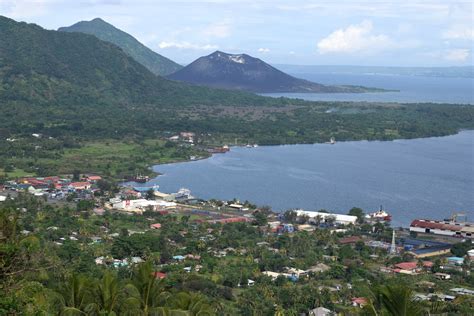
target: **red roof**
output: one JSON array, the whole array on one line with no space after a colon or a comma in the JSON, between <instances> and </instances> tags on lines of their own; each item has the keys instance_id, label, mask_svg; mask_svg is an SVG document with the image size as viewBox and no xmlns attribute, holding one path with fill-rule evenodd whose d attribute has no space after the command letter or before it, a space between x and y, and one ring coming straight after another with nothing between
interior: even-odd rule
<instances>
[{"instance_id":1,"label":"red roof","mask_svg":"<svg viewBox=\"0 0 474 316\"><path fill-rule=\"evenodd\" d=\"M86 187L90 186L90 183L88 182L73 182L71 183L70 184L70 185L77 188L78 187Z\"/></svg>"},{"instance_id":2,"label":"red roof","mask_svg":"<svg viewBox=\"0 0 474 316\"><path fill-rule=\"evenodd\" d=\"M367 299L363 297L354 297L356 298L352 298L352 302L357 304L362 305L367 304Z\"/></svg>"},{"instance_id":3,"label":"red roof","mask_svg":"<svg viewBox=\"0 0 474 316\"><path fill-rule=\"evenodd\" d=\"M438 229L455 231L459 231L463 228L460 226L443 223L438 223L434 221L422 220L420 220L416 219L418 220L413 220L410 226L412 227L416 227L434 229Z\"/></svg>"},{"instance_id":4,"label":"red roof","mask_svg":"<svg viewBox=\"0 0 474 316\"><path fill-rule=\"evenodd\" d=\"M352 244L362 240L363 239L359 236L349 236L351 237L346 237L339 240L338 242L341 244Z\"/></svg>"},{"instance_id":5,"label":"red roof","mask_svg":"<svg viewBox=\"0 0 474 316\"><path fill-rule=\"evenodd\" d=\"M150 228L154 229L158 229L161 228L161 224L160 223L157 223L150 225Z\"/></svg>"},{"instance_id":6,"label":"red roof","mask_svg":"<svg viewBox=\"0 0 474 316\"><path fill-rule=\"evenodd\" d=\"M87 179L91 181L97 181L102 179L102 177L100 176L94 175L90 175L92 176L88 176Z\"/></svg>"},{"instance_id":7,"label":"red roof","mask_svg":"<svg viewBox=\"0 0 474 316\"><path fill-rule=\"evenodd\" d=\"M404 262L396 264L395 263L395 267L400 269L403 270L413 270L417 268L418 267L417 262L413 261L415 262ZM430 261L423 261L423 267L428 268L432 267L433 265L434 264Z\"/></svg>"},{"instance_id":8,"label":"red roof","mask_svg":"<svg viewBox=\"0 0 474 316\"><path fill-rule=\"evenodd\" d=\"M217 223L221 223L225 224L228 223L245 222L250 221L247 218L243 217L232 217L230 218L226 218L215 220L211 220L211 222Z\"/></svg>"},{"instance_id":9,"label":"red roof","mask_svg":"<svg viewBox=\"0 0 474 316\"><path fill-rule=\"evenodd\" d=\"M155 272L154 274L155 278L163 279L166 278L166 273L160 272Z\"/></svg>"}]
</instances>

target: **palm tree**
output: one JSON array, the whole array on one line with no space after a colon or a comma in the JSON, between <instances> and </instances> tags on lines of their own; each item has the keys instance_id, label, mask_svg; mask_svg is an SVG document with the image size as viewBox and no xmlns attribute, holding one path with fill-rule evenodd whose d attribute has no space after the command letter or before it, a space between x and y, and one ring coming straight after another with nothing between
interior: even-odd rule
<instances>
[{"instance_id":1,"label":"palm tree","mask_svg":"<svg viewBox=\"0 0 474 316\"><path fill-rule=\"evenodd\" d=\"M404 285L397 284L393 285L386 285L374 290L372 294L372 299L370 299L368 304L364 308L363 313L367 315L382 315L405 316L414 316L423 315L423 311L421 305L414 299L413 292L410 288Z\"/></svg>"},{"instance_id":2,"label":"palm tree","mask_svg":"<svg viewBox=\"0 0 474 316\"><path fill-rule=\"evenodd\" d=\"M188 311L187 315L194 316L201 316L214 315L215 312L208 303L206 298L202 295L198 293L191 293L181 292L173 296L169 297L167 304L172 311Z\"/></svg>"},{"instance_id":3,"label":"palm tree","mask_svg":"<svg viewBox=\"0 0 474 316\"><path fill-rule=\"evenodd\" d=\"M106 272L103 277L101 281L97 283L95 290L94 288L95 307L96 311L101 315L113 316L118 308L119 303L123 292L119 285L119 282L116 276L110 272Z\"/></svg>"},{"instance_id":4,"label":"palm tree","mask_svg":"<svg viewBox=\"0 0 474 316\"><path fill-rule=\"evenodd\" d=\"M87 310L88 312L93 306L90 294L91 293L89 283L87 279L83 276L77 275L73 275L64 283L59 292L61 295L61 302L62 306L61 311L61 315L85 315Z\"/></svg>"},{"instance_id":5,"label":"palm tree","mask_svg":"<svg viewBox=\"0 0 474 316\"><path fill-rule=\"evenodd\" d=\"M155 276L153 267L151 262L149 261L139 265L131 282L124 287L124 291L127 297L123 302L122 308L127 310L134 309L144 315L159 314L159 307L164 307L169 296L169 294L164 289L163 283L161 280L157 280Z\"/></svg>"}]
</instances>

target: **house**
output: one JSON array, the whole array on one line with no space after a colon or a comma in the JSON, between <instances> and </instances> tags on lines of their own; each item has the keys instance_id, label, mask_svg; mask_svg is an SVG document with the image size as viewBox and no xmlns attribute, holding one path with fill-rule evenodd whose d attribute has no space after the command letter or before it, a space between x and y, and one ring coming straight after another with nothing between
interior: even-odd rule
<instances>
[{"instance_id":1,"label":"house","mask_svg":"<svg viewBox=\"0 0 474 316\"><path fill-rule=\"evenodd\" d=\"M393 271L398 273L409 274L415 274L419 272L424 268L430 268L433 266L433 262L429 261L423 261L422 263L422 267L419 267L418 262L414 261L412 262L405 262L399 263L394 265L394 267Z\"/></svg>"},{"instance_id":2,"label":"house","mask_svg":"<svg viewBox=\"0 0 474 316\"><path fill-rule=\"evenodd\" d=\"M311 267L306 271L316 273L322 273L327 271L330 270L330 267L327 265L323 263L319 263L316 265Z\"/></svg>"},{"instance_id":3,"label":"house","mask_svg":"<svg viewBox=\"0 0 474 316\"><path fill-rule=\"evenodd\" d=\"M166 273L160 272L155 272L154 275L156 279L162 279L166 278Z\"/></svg>"},{"instance_id":4,"label":"house","mask_svg":"<svg viewBox=\"0 0 474 316\"><path fill-rule=\"evenodd\" d=\"M453 265L461 266L463 264L464 260L464 258L460 257L448 257L447 260L448 264Z\"/></svg>"},{"instance_id":5,"label":"house","mask_svg":"<svg viewBox=\"0 0 474 316\"><path fill-rule=\"evenodd\" d=\"M88 182L71 182L69 185L70 188L76 190L89 190L91 188L91 184Z\"/></svg>"},{"instance_id":6,"label":"house","mask_svg":"<svg viewBox=\"0 0 474 316\"><path fill-rule=\"evenodd\" d=\"M474 296L474 290L472 290L464 288L453 288L449 290L453 292L454 292L460 295L469 295Z\"/></svg>"},{"instance_id":7,"label":"house","mask_svg":"<svg viewBox=\"0 0 474 316\"><path fill-rule=\"evenodd\" d=\"M308 311L308 315L311 316L330 316L335 315L335 313L328 309L323 307L319 307Z\"/></svg>"},{"instance_id":8,"label":"house","mask_svg":"<svg viewBox=\"0 0 474 316\"><path fill-rule=\"evenodd\" d=\"M436 273L434 274L437 279L444 280L449 280L451 278L450 274L442 273Z\"/></svg>"},{"instance_id":9,"label":"house","mask_svg":"<svg viewBox=\"0 0 474 316\"><path fill-rule=\"evenodd\" d=\"M338 240L338 243L344 245L349 244L353 245L360 241L362 241L362 238L359 236L350 236L348 237L342 238Z\"/></svg>"},{"instance_id":10,"label":"house","mask_svg":"<svg viewBox=\"0 0 474 316\"><path fill-rule=\"evenodd\" d=\"M101 178L103 177L96 175L90 175L86 177L85 176L85 180L89 182L96 182L103 179Z\"/></svg>"},{"instance_id":11,"label":"house","mask_svg":"<svg viewBox=\"0 0 474 316\"><path fill-rule=\"evenodd\" d=\"M362 308L363 307L368 303L368 300L366 298L362 297L356 297L351 299L352 303L353 306Z\"/></svg>"},{"instance_id":12,"label":"house","mask_svg":"<svg viewBox=\"0 0 474 316\"><path fill-rule=\"evenodd\" d=\"M474 260L474 249L470 249L472 250L468 250L467 254L470 259L470 260Z\"/></svg>"},{"instance_id":13,"label":"house","mask_svg":"<svg viewBox=\"0 0 474 316\"><path fill-rule=\"evenodd\" d=\"M150 228L153 229L160 229L161 228L161 224L160 223L157 223L150 225Z\"/></svg>"}]
</instances>

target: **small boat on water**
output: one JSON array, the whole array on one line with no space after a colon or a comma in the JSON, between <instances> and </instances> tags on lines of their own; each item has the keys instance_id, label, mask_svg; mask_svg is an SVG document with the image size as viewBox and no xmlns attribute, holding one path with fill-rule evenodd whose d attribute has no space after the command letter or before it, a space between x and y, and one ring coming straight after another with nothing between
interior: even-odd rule
<instances>
[{"instance_id":1,"label":"small boat on water","mask_svg":"<svg viewBox=\"0 0 474 316\"><path fill-rule=\"evenodd\" d=\"M336 143L336 141L334 137L331 137L329 142L324 143L327 144L331 144L332 145Z\"/></svg>"},{"instance_id":2,"label":"small boat on water","mask_svg":"<svg viewBox=\"0 0 474 316\"><path fill-rule=\"evenodd\" d=\"M380 210L377 211L366 215L366 217L368 220L379 221L384 221L388 222L391 221L392 217L391 215L384 210L383 211L383 207L381 205Z\"/></svg>"}]
</instances>

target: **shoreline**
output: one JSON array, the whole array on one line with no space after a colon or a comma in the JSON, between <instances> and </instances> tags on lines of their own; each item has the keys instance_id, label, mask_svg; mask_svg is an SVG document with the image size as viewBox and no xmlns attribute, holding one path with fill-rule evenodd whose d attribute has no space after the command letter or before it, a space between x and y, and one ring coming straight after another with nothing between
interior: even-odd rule
<instances>
[{"instance_id":1,"label":"shoreline","mask_svg":"<svg viewBox=\"0 0 474 316\"><path fill-rule=\"evenodd\" d=\"M410 139L395 139L403 141L432 138L433 139L438 139L442 137L454 136L463 132L472 133L474 130L467 129L463 129L454 134L439 136L435 136ZM156 164L150 167L153 170L159 169L159 166L164 165L188 162L203 160L211 157L214 155L209 155L209 157L204 157L194 160L186 160L173 163L173 162L162 164ZM267 147L297 145L329 145L331 144L316 143L312 144L289 144L279 145L259 146L257 149L263 147ZM345 214L345 206L342 210L338 205L337 209L326 206L327 209L340 214ZM212 199L227 199L228 197L223 198L214 196L211 190L203 199L207 200ZM397 208L392 208L401 212L400 218L404 218L403 213L407 213L403 210L409 209L403 205ZM256 148L244 148L246 146L238 145L236 146L231 146L231 149L238 149L242 152L245 152L245 149L254 149ZM397 224L393 227L407 227L407 223L403 224L403 220L394 220ZM160 176L166 173L159 173L161 174L150 180L160 185L161 180ZM276 210L273 212L280 213L284 211L296 207L283 207L282 205L281 209ZM247 199L253 203L256 202L252 197L242 198L244 197L234 196L243 200ZM297 208L301 208L311 210L308 207L300 204ZM267 203L271 205L268 201L266 202L257 202L259 205L263 205ZM362 204L363 209L372 209L368 206ZM179 183L183 187L187 187L188 183ZM441 213L443 213L440 208L441 217L449 215L449 212L443 215ZM354 205L361 205L356 199L354 201ZM356 141L358 142L363 142L367 143L372 141L363 140L365 141ZM137 186L147 186L147 184L137 184ZM381 143L386 141L375 140L375 142ZM448 207L448 209L455 209L460 207ZM421 217L426 216L422 212L419 216ZM354 141L346 141L343 143L356 142ZM197 197L201 197L198 194Z\"/></svg>"}]
</instances>

